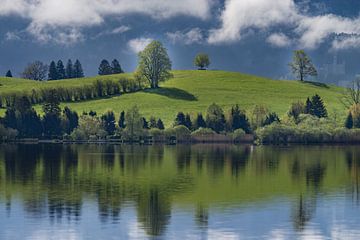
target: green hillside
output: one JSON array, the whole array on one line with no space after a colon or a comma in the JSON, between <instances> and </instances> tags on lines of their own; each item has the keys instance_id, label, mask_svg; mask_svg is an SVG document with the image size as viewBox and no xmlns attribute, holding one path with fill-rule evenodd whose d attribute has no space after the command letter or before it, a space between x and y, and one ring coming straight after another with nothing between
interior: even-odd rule
<instances>
[{"instance_id":1,"label":"green hillside","mask_svg":"<svg viewBox=\"0 0 360 240\"><path fill-rule=\"evenodd\" d=\"M171 123L178 111L188 112L194 114L198 112L205 112L207 107L212 103L216 103L227 109L237 103L243 108L247 110L251 109L254 105L259 104L267 106L271 111L275 111L281 116L287 112L291 103L298 100L304 101L308 97L316 93L320 95L324 100L330 115L336 110L338 117L343 117L345 109L339 100L342 89L338 87L312 83L305 83L297 81L273 80L234 72L214 71L173 71L174 78L162 84L160 89L152 90L148 89L140 92L126 94L114 97L73 103L62 103L68 106L79 112L94 110L101 114L109 109L114 110L117 114L121 111L127 109L134 104L138 105L143 114L148 117L152 115L162 118L167 125ZM117 74L111 76L97 77L46 82L37 82L29 80L4 78L0 79L0 93L16 91L28 91L29 89L36 88L64 86L77 86L85 84L89 84L98 79L115 79L119 77Z\"/></svg>"}]
</instances>

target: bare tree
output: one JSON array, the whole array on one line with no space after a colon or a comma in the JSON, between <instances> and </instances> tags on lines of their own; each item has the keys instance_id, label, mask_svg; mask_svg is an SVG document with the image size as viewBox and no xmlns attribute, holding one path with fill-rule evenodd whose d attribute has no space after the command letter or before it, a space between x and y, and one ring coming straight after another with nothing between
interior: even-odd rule
<instances>
[{"instance_id":1,"label":"bare tree","mask_svg":"<svg viewBox=\"0 0 360 240\"><path fill-rule=\"evenodd\" d=\"M25 69L21 75L22 77L26 79L30 79L40 81L46 80L47 74L49 69L47 65L40 61L35 61L35 62L28 64L28 65Z\"/></svg>"},{"instance_id":2,"label":"bare tree","mask_svg":"<svg viewBox=\"0 0 360 240\"><path fill-rule=\"evenodd\" d=\"M352 81L350 85L344 91L342 95L341 102L348 108L352 106L360 103L360 79L358 76L356 79Z\"/></svg>"}]
</instances>

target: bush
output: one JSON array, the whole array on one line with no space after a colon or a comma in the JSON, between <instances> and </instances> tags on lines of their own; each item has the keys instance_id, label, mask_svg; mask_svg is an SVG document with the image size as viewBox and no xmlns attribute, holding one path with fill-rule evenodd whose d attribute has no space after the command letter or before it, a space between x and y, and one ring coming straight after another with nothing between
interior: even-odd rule
<instances>
[{"instance_id":1,"label":"bush","mask_svg":"<svg viewBox=\"0 0 360 240\"><path fill-rule=\"evenodd\" d=\"M199 129L191 133L191 136L196 137L204 137L213 136L217 134L216 132L211 129L207 128L199 128Z\"/></svg>"},{"instance_id":2,"label":"bush","mask_svg":"<svg viewBox=\"0 0 360 240\"><path fill-rule=\"evenodd\" d=\"M14 129L9 128L5 128L4 126L0 124L0 140L3 141L11 141L15 140L18 135L18 131Z\"/></svg>"},{"instance_id":3,"label":"bush","mask_svg":"<svg viewBox=\"0 0 360 240\"><path fill-rule=\"evenodd\" d=\"M165 134L164 130L162 130L155 128L153 128L148 131L148 135L153 137L154 142L164 142L166 138L165 139Z\"/></svg>"},{"instance_id":4,"label":"bush","mask_svg":"<svg viewBox=\"0 0 360 240\"><path fill-rule=\"evenodd\" d=\"M189 142L191 139L191 131L186 127L182 125L167 129L166 128L165 133L166 139L169 140L172 138L170 137L176 137L176 140L179 142Z\"/></svg>"},{"instance_id":5,"label":"bush","mask_svg":"<svg viewBox=\"0 0 360 240\"><path fill-rule=\"evenodd\" d=\"M242 129L239 129L235 130L232 134L232 138L234 142L240 142L246 134L244 130Z\"/></svg>"},{"instance_id":6,"label":"bush","mask_svg":"<svg viewBox=\"0 0 360 240\"><path fill-rule=\"evenodd\" d=\"M96 117L94 117L85 115L80 117L79 125L71 134L71 138L74 140L87 140L92 139L90 140L99 139L103 139L106 137L107 133L103 127L103 126L100 120Z\"/></svg>"}]
</instances>

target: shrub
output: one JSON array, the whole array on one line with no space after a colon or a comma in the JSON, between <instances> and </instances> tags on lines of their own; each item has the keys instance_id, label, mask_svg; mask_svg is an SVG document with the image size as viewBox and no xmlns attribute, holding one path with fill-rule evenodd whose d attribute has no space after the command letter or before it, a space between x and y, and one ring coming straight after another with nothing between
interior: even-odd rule
<instances>
[{"instance_id":1,"label":"shrub","mask_svg":"<svg viewBox=\"0 0 360 240\"><path fill-rule=\"evenodd\" d=\"M242 129L239 129L235 130L232 134L232 138L234 142L240 142L246 134L244 130Z\"/></svg>"},{"instance_id":2,"label":"shrub","mask_svg":"<svg viewBox=\"0 0 360 240\"><path fill-rule=\"evenodd\" d=\"M217 134L216 132L211 129L207 128L199 128L199 129L191 133L191 136L196 137L202 137L213 136Z\"/></svg>"},{"instance_id":3,"label":"shrub","mask_svg":"<svg viewBox=\"0 0 360 240\"><path fill-rule=\"evenodd\" d=\"M100 120L96 117L85 115L84 115L80 117L79 126L72 132L71 137L72 139L77 140L87 140L96 138L97 139L104 139L107 134Z\"/></svg>"},{"instance_id":4,"label":"shrub","mask_svg":"<svg viewBox=\"0 0 360 240\"><path fill-rule=\"evenodd\" d=\"M162 130L155 128L153 128L148 131L148 135L153 137L154 142L164 142L165 140L165 132Z\"/></svg>"},{"instance_id":5,"label":"shrub","mask_svg":"<svg viewBox=\"0 0 360 240\"><path fill-rule=\"evenodd\" d=\"M165 135L167 140L170 140L171 137L176 137L176 140L179 142L189 142L191 139L191 131L186 127L182 125L171 128L165 130Z\"/></svg>"}]
</instances>

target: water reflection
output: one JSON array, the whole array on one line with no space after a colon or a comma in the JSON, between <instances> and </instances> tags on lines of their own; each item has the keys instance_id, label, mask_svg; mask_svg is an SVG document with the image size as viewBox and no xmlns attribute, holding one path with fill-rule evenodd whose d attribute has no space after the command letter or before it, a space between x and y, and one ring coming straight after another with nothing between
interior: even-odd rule
<instances>
[{"instance_id":1,"label":"water reflection","mask_svg":"<svg viewBox=\"0 0 360 240\"><path fill-rule=\"evenodd\" d=\"M174 231L191 232L183 236L201 236L207 238L219 225L227 223L226 228L231 228L236 236L245 235L253 237L268 236L272 223L286 224L287 234L297 236L305 233L311 222L322 224L323 220L318 219L325 199L330 199L333 194L344 203L348 197L359 204L360 149L356 147L259 147L226 145L130 146L105 145L0 145L0 206L4 210L3 221L8 222L13 218L20 222L22 218L36 219L47 220L51 226L61 226L66 223L72 226L79 226L90 219L84 219L84 215L95 213L100 224L104 226L118 225L123 226L130 222L132 207L138 225L148 237L180 238ZM286 202L280 207L288 221L284 221L281 215L269 220L268 226L259 224L254 230L252 225L247 228L240 227L237 221L245 221L260 210L265 215L271 213L271 209L277 206L279 198ZM130 229L121 229L122 234L131 239ZM357 205L346 206L352 211L359 211ZM0 231L0 239L7 238ZM98 224L94 219L90 226ZM19 207L23 208L24 213L19 212ZM331 233L325 231L323 235L327 236ZM176 221L183 218L181 225ZM18 238L26 236L26 232Z\"/></svg>"}]
</instances>

